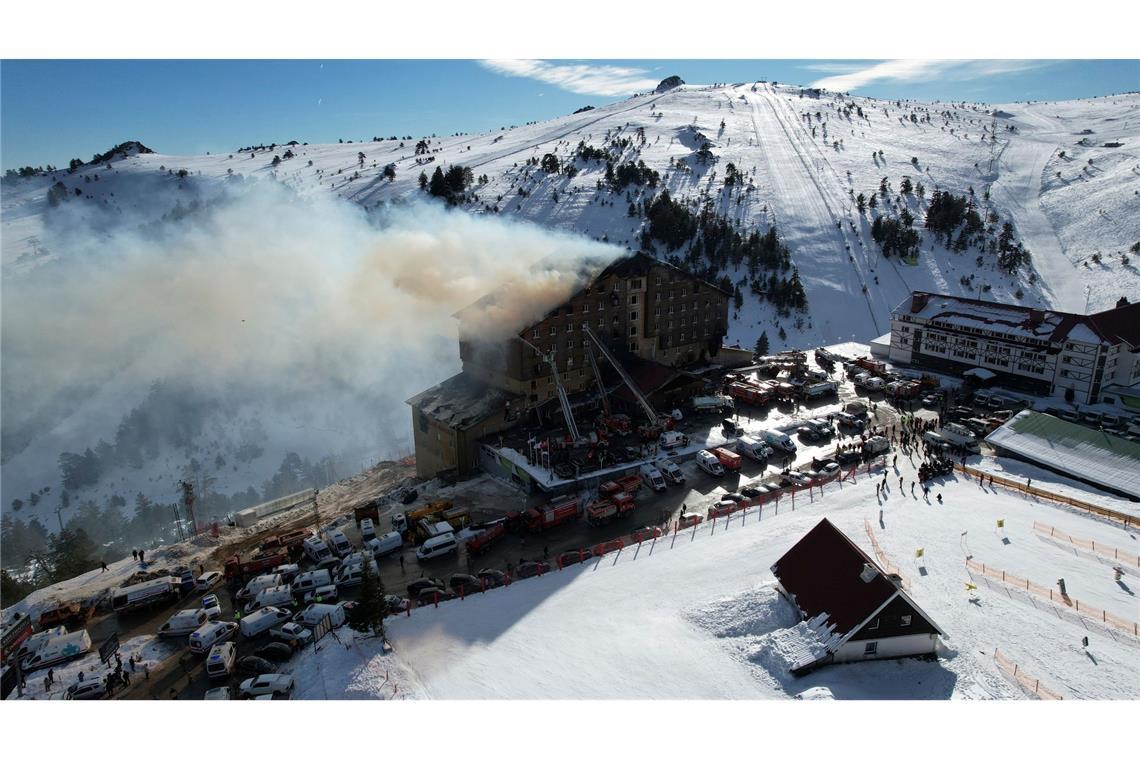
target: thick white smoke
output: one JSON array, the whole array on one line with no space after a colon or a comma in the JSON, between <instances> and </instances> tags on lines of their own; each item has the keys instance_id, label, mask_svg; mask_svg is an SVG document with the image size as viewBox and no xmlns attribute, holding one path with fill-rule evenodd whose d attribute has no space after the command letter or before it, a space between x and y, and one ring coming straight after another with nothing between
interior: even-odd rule
<instances>
[{"instance_id":1,"label":"thick white smoke","mask_svg":"<svg viewBox=\"0 0 1140 760\"><path fill-rule=\"evenodd\" d=\"M505 334L557 305L579 285L582 262L613 259L617 249L531 226L416 204L394 208L371 218L355 204L328 198L300 198L273 182L239 186L177 221L140 225L137 219L95 234L83 228L55 229L54 261L3 281L3 421L6 443L28 439L12 432L54 425L105 383L138 391L118 394L126 412L156 379L179 383L241 403L252 400L344 433L382 456L408 449L411 419L403 400L459 369L456 320L451 315L496 289L511 296L486 312L485 335ZM75 432L112 439L115 430ZM75 440L76 449L95 443L89 440Z\"/></svg>"}]
</instances>

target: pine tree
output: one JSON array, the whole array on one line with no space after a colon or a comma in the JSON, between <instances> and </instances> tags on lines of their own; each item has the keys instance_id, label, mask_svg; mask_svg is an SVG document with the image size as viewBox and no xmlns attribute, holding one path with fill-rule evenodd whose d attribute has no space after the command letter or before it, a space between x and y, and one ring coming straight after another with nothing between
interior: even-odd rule
<instances>
[{"instance_id":1,"label":"pine tree","mask_svg":"<svg viewBox=\"0 0 1140 760\"><path fill-rule=\"evenodd\" d=\"M425 189L428 183L428 178L425 172L421 170L418 181L420 189Z\"/></svg>"},{"instance_id":2,"label":"pine tree","mask_svg":"<svg viewBox=\"0 0 1140 760\"><path fill-rule=\"evenodd\" d=\"M769 340L766 331L763 331L757 339L755 346L755 354L761 356L767 355L769 351Z\"/></svg>"},{"instance_id":3,"label":"pine tree","mask_svg":"<svg viewBox=\"0 0 1140 760\"><path fill-rule=\"evenodd\" d=\"M383 635L383 622L385 607L383 584L379 576L372 573L372 562L367 559L362 563L361 578L361 590L357 605L353 612L352 626L355 630L362 631L368 630L377 635Z\"/></svg>"}]
</instances>

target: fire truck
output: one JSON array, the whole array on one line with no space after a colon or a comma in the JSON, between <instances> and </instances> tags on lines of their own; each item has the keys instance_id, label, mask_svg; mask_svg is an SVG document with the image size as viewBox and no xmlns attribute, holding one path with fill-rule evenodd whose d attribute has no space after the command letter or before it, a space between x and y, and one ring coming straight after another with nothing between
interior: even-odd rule
<instances>
[{"instance_id":1,"label":"fire truck","mask_svg":"<svg viewBox=\"0 0 1140 760\"><path fill-rule=\"evenodd\" d=\"M527 509L523 516L526 529L530 532L535 533L547 530L577 518L579 514L579 504L576 498L550 504L543 507Z\"/></svg>"}]
</instances>

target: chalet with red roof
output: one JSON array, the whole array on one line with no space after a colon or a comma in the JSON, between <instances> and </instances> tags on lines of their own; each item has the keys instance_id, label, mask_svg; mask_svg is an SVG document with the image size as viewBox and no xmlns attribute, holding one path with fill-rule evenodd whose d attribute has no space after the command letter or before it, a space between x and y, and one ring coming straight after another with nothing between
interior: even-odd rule
<instances>
[{"instance_id":1,"label":"chalet with red roof","mask_svg":"<svg viewBox=\"0 0 1140 760\"><path fill-rule=\"evenodd\" d=\"M887 574L859 547L827 520L823 519L770 568L779 582L779 591L820 634L820 646L807 658L796 665L792 672L799 675L827 664L933 654L944 632L904 591L898 578Z\"/></svg>"}]
</instances>

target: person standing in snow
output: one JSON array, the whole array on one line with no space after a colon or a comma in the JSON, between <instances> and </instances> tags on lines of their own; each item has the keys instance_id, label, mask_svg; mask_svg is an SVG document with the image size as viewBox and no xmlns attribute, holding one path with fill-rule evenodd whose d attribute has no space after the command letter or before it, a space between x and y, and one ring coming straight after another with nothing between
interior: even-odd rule
<instances>
[{"instance_id":1,"label":"person standing in snow","mask_svg":"<svg viewBox=\"0 0 1140 760\"><path fill-rule=\"evenodd\" d=\"M107 562L103 561L101 563L101 573L103 573L107 572L108 568Z\"/></svg>"}]
</instances>

